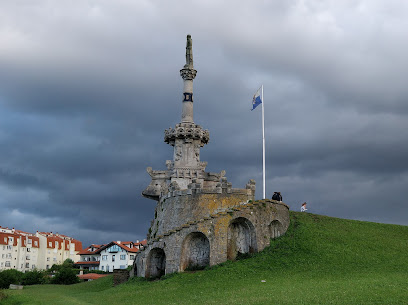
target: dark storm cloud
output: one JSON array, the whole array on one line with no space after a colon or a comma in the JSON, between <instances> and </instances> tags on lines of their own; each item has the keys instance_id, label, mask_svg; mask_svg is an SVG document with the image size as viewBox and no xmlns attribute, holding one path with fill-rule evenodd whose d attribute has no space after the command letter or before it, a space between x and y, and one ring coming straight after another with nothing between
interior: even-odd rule
<instances>
[{"instance_id":1,"label":"dark storm cloud","mask_svg":"<svg viewBox=\"0 0 408 305\"><path fill-rule=\"evenodd\" d=\"M380 1L340 2L299 1L235 3L181 1L176 4L166 1L105 1L95 2L9 2L0 4L0 183L1 225L27 230L57 231L81 239L85 244L144 238L155 209L154 201L141 198L140 193L151 181L144 168L165 169L165 160L172 159L172 148L163 142L163 130L180 122L182 81L178 71L184 64L185 34L192 33L195 68L199 71L194 83L195 105L195 122L210 130L210 143L202 149L201 159L208 162L207 170L214 172L225 170L234 187L243 187L251 177L257 180L257 198L262 192L262 141L260 108L249 112L252 94L264 83L267 166L267 196L280 189L285 200L295 210L300 202L309 201L311 211L334 216L393 223L406 224L405 188L408 178L408 128L406 40L403 29L407 27L407 6L403 1L387 4Z\"/></svg>"}]
</instances>

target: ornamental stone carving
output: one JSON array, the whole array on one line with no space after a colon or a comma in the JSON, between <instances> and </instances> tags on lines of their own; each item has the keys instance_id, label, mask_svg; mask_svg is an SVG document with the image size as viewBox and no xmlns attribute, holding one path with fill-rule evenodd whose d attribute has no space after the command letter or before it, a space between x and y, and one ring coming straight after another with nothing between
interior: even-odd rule
<instances>
[{"instance_id":1,"label":"ornamental stone carving","mask_svg":"<svg viewBox=\"0 0 408 305\"><path fill-rule=\"evenodd\" d=\"M209 130L203 130L200 125L192 124L180 123L176 124L175 128L170 128L164 131L164 142L174 146L175 140L178 139L187 139L200 140L202 144L201 146L209 142Z\"/></svg>"},{"instance_id":2,"label":"ornamental stone carving","mask_svg":"<svg viewBox=\"0 0 408 305\"><path fill-rule=\"evenodd\" d=\"M184 81L185 80L194 80L195 76L196 78L197 70L193 69L181 69L180 72L180 74Z\"/></svg>"}]
</instances>

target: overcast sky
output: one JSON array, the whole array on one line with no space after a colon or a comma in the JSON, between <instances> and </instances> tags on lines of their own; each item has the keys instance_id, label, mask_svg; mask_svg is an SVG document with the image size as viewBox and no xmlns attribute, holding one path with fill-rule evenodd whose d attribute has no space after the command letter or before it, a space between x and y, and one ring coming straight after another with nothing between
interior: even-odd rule
<instances>
[{"instance_id":1,"label":"overcast sky","mask_svg":"<svg viewBox=\"0 0 408 305\"><path fill-rule=\"evenodd\" d=\"M192 34L195 69L199 70L194 83L194 121L210 131L210 143L201 150L201 161L208 161L207 171L218 172L224 169L233 187L244 188L249 178L257 181L256 198L262 197L262 147L261 106L250 112L253 93L264 84L266 151L266 195L270 198L274 191L281 191L284 201L294 210L299 210L302 202L307 201L310 212L344 218L408 225L407 191L408 183L408 1L347 1L177 1L133 0L63 1L0 0L0 225L32 232L36 230L58 232L80 239L84 244L143 239L154 216L155 201L142 198L141 191L151 182L145 168L150 166L157 170L165 169L165 161L172 158L172 147L163 142L164 130L180 122L183 84L179 72L185 63L186 34Z\"/></svg>"}]
</instances>

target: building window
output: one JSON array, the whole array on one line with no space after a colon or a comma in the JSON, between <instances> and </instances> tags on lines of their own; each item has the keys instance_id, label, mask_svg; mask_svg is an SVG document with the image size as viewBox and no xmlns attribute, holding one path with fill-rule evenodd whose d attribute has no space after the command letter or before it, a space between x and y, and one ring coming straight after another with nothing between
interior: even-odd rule
<instances>
[{"instance_id":1,"label":"building window","mask_svg":"<svg viewBox=\"0 0 408 305\"><path fill-rule=\"evenodd\" d=\"M30 256L28 254L26 257L26 260L30 260Z\"/></svg>"},{"instance_id":2,"label":"building window","mask_svg":"<svg viewBox=\"0 0 408 305\"><path fill-rule=\"evenodd\" d=\"M46 265L46 270L50 269L49 268L49 265Z\"/></svg>"},{"instance_id":3,"label":"building window","mask_svg":"<svg viewBox=\"0 0 408 305\"><path fill-rule=\"evenodd\" d=\"M120 260L125 260L126 259L126 255L120 255Z\"/></svg>"},{"instance_id":4,"label":"building window","mask_svg":"<svg viewBox=\"0 0 408 305\"><path fill-rule=\"evenodd\" d=\"M105 261L107 260L107 255L102 255L102 260Z\"/></svg>"},{"instance_id":5,"label":"building window","mask_svg":"<svg viewBox=\"0 0 408 305\"><path fill-rule=\"evenodd\" d=\"M130 260L134 260L135 255L134 257L134 255L130 255Z\"/></svg>"},{"instance_id":6,"label":"building window","mask_svg":"<svg viewBox=\"0 0 408 305\"><path fill-rule=\"evenodd\" d=\"M112 255L112 262L115 262L115 255Z\"/></svg>"},{"instance_id":7,"label":"building window","mask_svg":"<svg viewBox=\"0 0 408 305\"><path fill-rule=\"evenodd\" d=\"M111 246L108 250L108 252L118 252L122 249L118 246L116 245Z\"/></svg>"},{"instance_id":8,"label":"building window","mask_svg":"<svg viewBox=\"0 0 408 305\"><path fill-rule=\"evenodd\" d=\"M27 248L27 252L31 252L31 248Z\"/></svg>"},{"instance_id":9,"label":"building window","mask_svg":"<svg viewBox=\"0 0 408 305\"><path fill-rule=\"evenodd\" d=\"M28 239L28 244L32 244L32 240L30 239Z\"/></svg>"},{"instance_id":10,"label":"building window","mask_svg":"<svg viewBox=\"0 0 408 305\"><path fill-rule=\"evenodd\" d=\"M29 263L26 263L26 266L24 267L29 268Z\"/></svg>"},{"instance_id":11,"label":"building window","mask_svg":"<svg viewBox=\"0 0 408 305\"><path fill-rule=\"evenodd\" d=\"M50 261L50 257L47 257L47 261Z\"/></svg>"},{"instance_id":12,"label":"building window","mask_svg":"<svg viewBox=\"0 0 408 305\"><path fill-rule=\"evenodd\" d=\"M103 267L102 265L101 270L104 271L104 266Z\"/></svg>"},{"instance_id":13,"label":"building window","mask_svg":"<svg viewBox=\"0 0 408 305\"><path fill-rule=\"evenodd\" d=\"M55 256L53 259L53 260L55 263L57 259L56 258Z\"/></svg>"},{"instance_id":14,"label":"building window","mask_svg":"<svg viewBox=\"0 0 408 305\"><path fill-rule=\"evenodd\" d=\"M10 267L10 261L6 261L5 263L5 267Z\"/></svg>"},{"instance_id":15,"label":"building window","mask_svg":"<svg viewBox=\"0 0 408 305\"><path fill-rule=\"evenodd\" d=\"M32 269L35 269L35 264L32 264Z\"/></svg>"},{"instance_id":16,"label":"building window","mask_svg":"<svg viewBox=\"0 0 408 305\"><path fill-rule=\"evenodd\" d=\"M2 258L6 257L5 256L5 254L2 254Z\"/></svg>"},{"instance_id":17,"label":"building window","mask_svg":"<svg viewBox=\"0 0 408 305\"><path fill-rule=\"evenodd\" d=\"M38 242L36 241L34 241L34 245L37 246L38 246Z\"/></svg>"},{"instance_id":18,"label":"building window","mask_svg":"<svg viewBox=\"0 0 408 305\"><path fill-rule=\"evenodd\" d=\"M124 265L120 265L120 269L126 269L126 266Z\"/></svg>"},{"instance_id":19,"label":"building window","mask_svg":"<svg viewBox=\"0 0 408 305\"><path fill-rule=\"evenodd\" d=\"M7 243L7 237L4 237L4 242Z\"/></svg>"},{"instance_id":20,"label":"building window","mask_svg":"<svg viewBox=\"0 0 408 305\"><path fill-rule=\"evenodd\" d=\"M7 250L12 250L12 246L11 245L7 245Z\"/></svg>"},{"instance_id":21,"label":"building window","mask_svg":"<svg viewBox=\"0 0 408 305\"><path fill-rule=\"evenodd\" d=\"M52 242L49 242L49 247L52 247Z\"/></svg>"}]
</instances>

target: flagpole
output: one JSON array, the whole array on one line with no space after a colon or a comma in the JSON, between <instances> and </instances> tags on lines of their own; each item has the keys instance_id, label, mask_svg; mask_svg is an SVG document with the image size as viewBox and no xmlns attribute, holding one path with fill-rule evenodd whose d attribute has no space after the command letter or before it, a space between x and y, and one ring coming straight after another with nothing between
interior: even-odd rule
<instances>
[{"instance_id":1,"label":"flagpole","mask_svg":"<svg viewBox=\"0 0 408 305\"><path fill-rule=\"evenodd\" d=\"M266 198L265 192L266 194L265 185L265 137L264 118L264 104L263 89L263 85L261 86L262 106L262 124L263 142L263 199L267 199Z\"/></svg>"}]
</instances>

